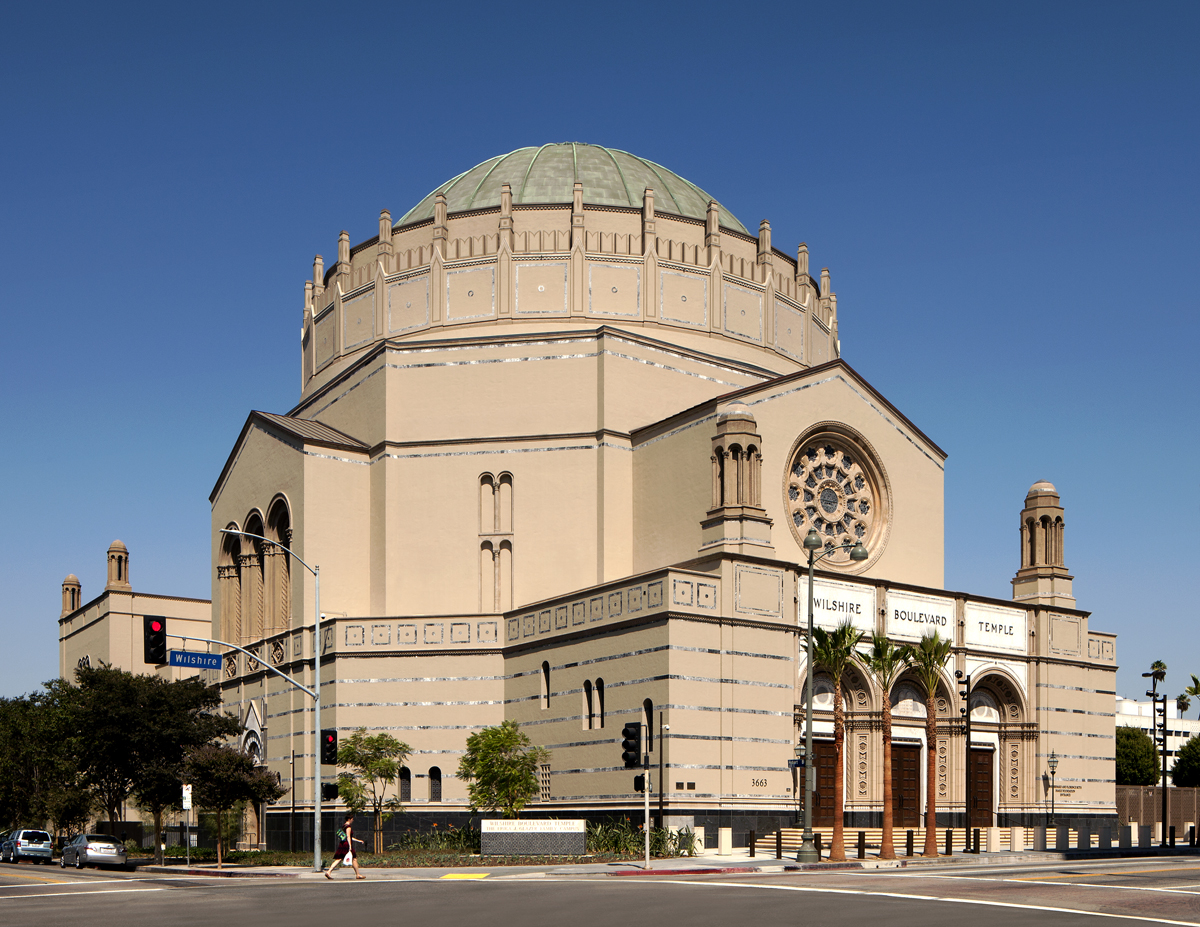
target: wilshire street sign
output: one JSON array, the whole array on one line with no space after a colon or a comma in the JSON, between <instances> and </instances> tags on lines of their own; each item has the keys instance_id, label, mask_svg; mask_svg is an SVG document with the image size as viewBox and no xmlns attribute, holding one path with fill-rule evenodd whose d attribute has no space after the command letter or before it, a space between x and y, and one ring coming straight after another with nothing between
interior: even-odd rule
<instances>
[{"instance_id":1,"label":"wilshire street sign","mask_svg":"<svg viewBox=\"0 0 1200 927\"><path fill-rule=\"evenodd\" d=\"M169 665L195 668L220 670L222 666L222 655L178 650L170 650L169 655Z\"/></svg>"}]
</instances>

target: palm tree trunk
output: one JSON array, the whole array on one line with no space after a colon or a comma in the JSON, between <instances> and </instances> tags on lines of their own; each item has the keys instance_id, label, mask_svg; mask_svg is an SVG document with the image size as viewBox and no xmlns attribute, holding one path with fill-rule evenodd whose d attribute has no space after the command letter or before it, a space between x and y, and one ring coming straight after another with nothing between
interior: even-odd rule
<instances>
[{"instance_id":1,"label":"palm tree trunk","mask_svg":"<svg viewBox=\"0 0 1200 927\"><path fill-rule=\"evenodd\" d=\"M834 822L829 857L829 861L842 861L846 859L844 845L844 711L840 688L840 680L835 680L834 689L835 772L834 777Z\"/></svg>"},{"instance_id":2,"label":"palm tree trunk","mask_svg":"<svg viewBox=\"0 0 1200 927\"><path fill-rule=\"evenodd\" d=\"M892 727L890 692L884 692L882 712L883 732L883 825L879 858L884 859L896 859L893 841L893 830L894 826L893 813L891 729Z\"/></svg>"},{"instance_id":3,"label":"palm tree trunk","mask_svg":"<svg viewBox=\"0 0 1200 927\"><path fill-rule=\"evenodd\" d=\"M936 733L936 706L934 697L931 693L926 700L926 709L927 713L926 724L927 753L926 788L926 831L923 855L927 857L938 857L936 826L936 754L937 750Z\"/></svg>"}]
</instances>

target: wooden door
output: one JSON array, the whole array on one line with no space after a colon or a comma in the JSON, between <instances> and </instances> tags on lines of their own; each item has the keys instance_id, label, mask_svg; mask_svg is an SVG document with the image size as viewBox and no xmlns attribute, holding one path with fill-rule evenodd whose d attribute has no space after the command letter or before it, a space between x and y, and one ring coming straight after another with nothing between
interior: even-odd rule
<instances>
[{"instance_id":1,"label":"wooden door","mask_svg":"<svg viewBox=\"0 0 1200 927\"><path fill-rule=\"evenodd\" d=\"M904 745L892 743L892 785L893 825L898 828L920 828L920 771L921 749L919 745Z\"/></svg>"},{"instance_id":2,"label":"wooden door","mask_svg":"<svg viewBox=\"0 0 1200 927\"><path fill-rule=\"evenodd\" d=\"M970 754L969 772L972 786L970 820L970 827L989 827L993 825L993 786L994 754L992 750L971 749Z\"/></svg>"},{"instance_id":3,"label":"wooden door","mask_svg":"<svg viewBox=\"0 0 1200 927\"><path fill-rule=\"evenodd\" d=\"M836 755L834 742L814 742L813 747L816 773L812 825L817 826L832 826L834 822L834 792Z\"/></svg>"}]
</instances>

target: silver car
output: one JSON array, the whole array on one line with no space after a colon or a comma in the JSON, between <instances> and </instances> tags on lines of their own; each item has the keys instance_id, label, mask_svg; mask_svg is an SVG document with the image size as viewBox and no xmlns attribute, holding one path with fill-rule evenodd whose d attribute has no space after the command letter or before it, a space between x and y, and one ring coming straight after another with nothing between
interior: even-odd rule
<instances>
[{"instance_id":1,"label":"silver car","mask_svg":"<svg viewBox=\"0 0 1200 927\"><path fill-rule=\"evenodd\" d=\"M26 859L50 865L52 852L52 844L50 836L46 831L35 829L17 829L6 836L0 844L0 861L16 863Z\"/></svg>"},{"instance_id":2,"label":"silver car","mask_svg":"<svg viewBox=\"0 0 1200 927\"><path fill-rule=\"evenodd\" d=\"M95 834L81 834L68 843L63 849L60 859L60 866L64 868L69 865L74 865L78 870L87 865L98 866L116 866L125 867L127 863L126 849L121 841L109 835Z\"/></svg>"}]
</instances>

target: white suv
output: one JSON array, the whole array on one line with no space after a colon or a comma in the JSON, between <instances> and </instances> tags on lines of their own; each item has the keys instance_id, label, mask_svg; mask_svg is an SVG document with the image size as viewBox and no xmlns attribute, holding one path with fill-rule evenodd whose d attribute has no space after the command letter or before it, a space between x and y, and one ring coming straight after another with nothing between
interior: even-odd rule
<instances>
[{"instance_id":1,"label":"white suv","mask_svg":"<svg viewBox=\"0 0 1200 927\"><path fill-rule=\"evenodd\" d=\"M23 859L27 859L49 865L52 855L52 843L50 835L45 830L29 829L18 829L9 834L0 845L0 861L18 863Z\"/></svg>"}]
</instances>

